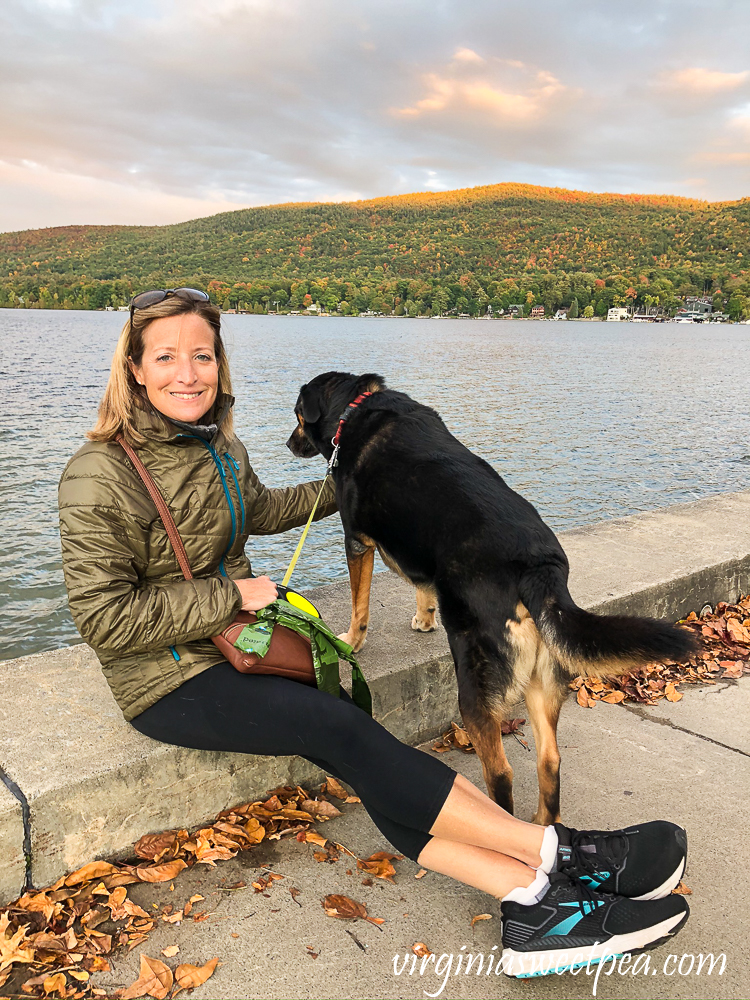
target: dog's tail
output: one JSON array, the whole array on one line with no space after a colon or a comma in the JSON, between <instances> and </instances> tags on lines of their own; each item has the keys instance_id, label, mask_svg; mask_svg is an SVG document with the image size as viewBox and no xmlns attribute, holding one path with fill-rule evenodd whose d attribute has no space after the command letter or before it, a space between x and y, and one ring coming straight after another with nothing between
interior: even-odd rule
<instances>
[{"instance_id":1,"label":"dog's tail","mask_svg":"<svg viewBox=\"0 0 750 1000\"><path fill-rule=\"evenodd\" d=\"M651 662L667 659L679 661L689 656L696 648L695 639L689 630L652 618L592 614L577 606L570 595L562 567L548 565L527 573L521 581L520 595L546 644L562 667L572 675L617 675Z\"/></svg>"}]
</instances>

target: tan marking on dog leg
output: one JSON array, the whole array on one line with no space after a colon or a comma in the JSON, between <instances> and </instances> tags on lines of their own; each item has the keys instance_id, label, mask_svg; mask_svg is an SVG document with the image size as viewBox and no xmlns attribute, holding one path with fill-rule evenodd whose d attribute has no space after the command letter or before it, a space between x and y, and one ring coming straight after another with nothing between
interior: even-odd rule
<instances>
[{"instance_id":1,"label":"tan marking on dog leg","mask_svg":"<svg viewBox=\"0 0 750 1000\"><path fill-rule=\"evenodd\" d=\"M560 756L557 740L557 725L565 693L554 678L547 649L541 647L538 665L524 694L536 745L539 794L538 808L532 822L541 825L549 825L560 820Z\"/></svg>"},{"instance_id":2,"label":"tan marking on dog leg","mask_svg":"<svg viewBox=\"0 0 750 1000\"><path fill-rule=\"evenodd\" d=\"M349 630L338 637L349 644L355 652L359 651L365 643L367 630L369 622L369 603L375 551L374 547L366 546L361 553L351 554L347 553L347 561L349 570L352 601L352 615Z\"/></svg>"},{"instance_id":3,"label":"tan marking on dog leg","mask_svg":"<svg viewBox=\"0 0 750 1000\"><path fill-rule=\"evenodd\" d=\"M431 588L417 587L416 599L417 607L417 611L411 622L411 626L412 630L423 632L430 632L435 630L436 596L435 592Z\"/></svg>"},{"instance_id":4,"label":"tan marking on dog leg","mask_svg":"<svg viewBox=\"0 0 750 1000\"><path fill-rule=\"evenodd\" d=\"M513 770L507 758L502 740L501 722L504 714L499 711L497 715L487 716L481 724L465 719L464 724L481 761L485 783L489 797L508 812L513 814L514 808L512 787L513 781Z\"/></svg>"}]
</instances>

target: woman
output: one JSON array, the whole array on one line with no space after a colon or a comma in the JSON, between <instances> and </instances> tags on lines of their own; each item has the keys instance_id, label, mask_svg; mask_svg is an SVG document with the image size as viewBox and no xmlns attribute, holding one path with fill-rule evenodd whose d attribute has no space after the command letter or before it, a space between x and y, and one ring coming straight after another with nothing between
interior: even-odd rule
<instances>
[{"instance_id":1,"label":"woman","mask_svg":"<svg viewBox=\"0 0 750 1000\"><path fill-rule=\"evenodd\" d=\"M64 570L72 615L84 639L94 648L125 719L143 734L164 742L197 749L276 755L299 754L353 787L384 836L400 851L424 867L444 873L502 899L505 969L514 976L553 971L647 945L676 931L689 915L684 897L668 894L683 872L686 850L684 830L662 821L611 833L573 831L560 824L543 829L517 820L438 759L403 744L353 704L344 691L339 698L280 677L242 674L223 661L210 640L242 609L256 611L276 599L276 586L267 576L253 577L243 548L249 535L280 532L305 522L322 483L270 490L259 482L233 429L230 372L220 333L220 312L202 291L179 289L145 292L132 299L130 320L121 333L92 439L70 460L60 483L60 515ZM165 529L140 479L115 439L120 432L133 445L163 492L183 538L195 579L184 580ZM320 518L336 511L334 488L326 487L317 513Z\"/></svg>"}]
</instances>

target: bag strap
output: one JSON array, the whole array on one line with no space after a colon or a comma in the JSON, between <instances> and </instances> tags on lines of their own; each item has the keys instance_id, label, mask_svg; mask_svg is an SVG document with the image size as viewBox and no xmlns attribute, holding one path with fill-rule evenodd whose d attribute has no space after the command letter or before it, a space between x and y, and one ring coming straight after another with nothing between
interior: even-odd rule
<instances>
[{"instance_id":1,"label":"bag strap","mask_svg":"<svg viewBox=\"0 0 750 1000\"><path fill-rule=\"evenodd\" d=\"M116 440L127 454L145 486L158 511L176 555L181 569L186 580L191 580L193 576L183 542L174 520L160 491L151 475L134 450L125 440L122 434L118 434Z\"/></svg>"}]
</instances>

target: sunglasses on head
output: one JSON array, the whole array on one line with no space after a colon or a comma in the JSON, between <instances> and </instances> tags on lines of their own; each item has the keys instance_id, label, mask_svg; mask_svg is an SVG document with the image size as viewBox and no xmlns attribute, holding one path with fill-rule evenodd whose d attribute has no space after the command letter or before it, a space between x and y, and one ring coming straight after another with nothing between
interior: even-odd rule
<instances>
[{"instance_id":1,"label":"sunglasses on head","mask_svg":"<svg viewBox=\"0 0 750 1000\"><path fill-rule=\"evenodd\" d=\"M183 287L174 289L159 289L147 291L137 294L131 299L130 306L131 320L134 310L139 309L144 309L159 303L172 296L177 296L191 301L208 302L210 297L206 292L192 288Z\"/></svg>"}]
</instances>

